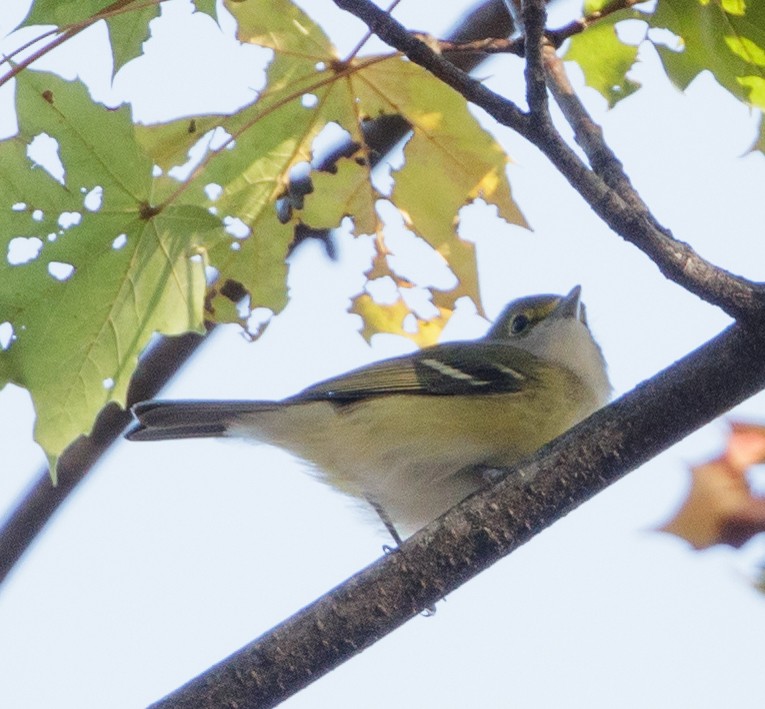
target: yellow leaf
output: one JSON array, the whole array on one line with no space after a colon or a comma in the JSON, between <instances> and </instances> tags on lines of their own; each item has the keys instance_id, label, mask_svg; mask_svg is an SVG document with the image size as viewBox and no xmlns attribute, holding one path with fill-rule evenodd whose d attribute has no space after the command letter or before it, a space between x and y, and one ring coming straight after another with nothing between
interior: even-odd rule
<instances>
[{"instance_id":1,"label":"yellow leaf","mask_svg":"<svg viewBox=\"0 0 765 709\"><path fill-rule=\"evenodd\" d=\"M457 286L447 292L432 289L434 305L450 313L457 298L468 295L482 311L474 245L461 240L456 232L459 208L479 198L496 205L500 216L516 224L526 224L512 197L505 171L507 156L470 113L463 98L424 70L397 55L368 57L344 63L335 59L335 51L322 31L289 2L279 3L283 14L273 17L275 3L227 1L239 24L239 38L272 48L276 54L267 72L268 84L256 100L230 116L202 116L142 130L140 139L155 161L166 169L173 163L184 162L187 151L217 128L229 135L221 147L210 148L175 200L208 206L221 218L239 223L241 234L212 234L205 244L210 265L218 270L221 283L229 279L241 284L251 295L251 305L280 309L285 301L285 261L298 222L317 228L337 228L344 216L352 217L356 234L376 234L383 241L376 205L380 197L371 180L372 153L364 141L364 121L383 115L401 114L413 128L405 150L406 164L394 173L395 185L390 199L410 225L444 260L457 278ZM313 170L311 177L313 193L294 195L290 180L293 167L313 160L314 140L330 122L341 126L359 147L351 157L339 159L332 173ZM367 311L385 331L400 331L402 326L369 307ZM218 189L212 197L203 191L210 184Z\"/></svg>"},{"instance_id":2,"label":"yellow leaf","mask_svg":"<svg viewBox=\"0 0 765 709\"><path fill-rule=\"evenodd\" d=\"M439 308L440 315L428 321L416 319L417 328L416 332L410 332L404 328L405 320L411 313L407 305L400 299L391 304L380 304L365 293L360 295L355 299L350 312L359 314L365 323L361 335L368 340L376 333L383 332L400 335L412 340L421 347L429 346L437 342L444 327L453 312Z\"/></svg>"}]
</instances>

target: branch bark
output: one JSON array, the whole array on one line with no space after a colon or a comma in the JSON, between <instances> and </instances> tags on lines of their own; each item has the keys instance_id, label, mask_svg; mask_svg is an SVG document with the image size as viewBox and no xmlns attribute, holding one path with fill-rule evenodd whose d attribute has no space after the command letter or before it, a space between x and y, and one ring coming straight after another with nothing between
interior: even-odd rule
<instances>
[{"instance_id":1,"label":"branch bark","mask_svg":"<svg viewBox=\"0 0 765 709\"><path fill-rule=\"evenodd\" d=\"M335 0L336 4L358 16L383 39L538 146L609 225L651 257L665 274L743 321L548 445L523 466L508 472L498 484L469 498L406 542L398 550L365 569L282 624L154 705L155 709L224 706L273 707L424 610L579 505L684 436L765 387L765 333L760 326L764 313L762 287L716 268L677 240L651 216L597 127L574 97L564 109L587 153L590 167L583 163L548 120L547 83L553 83L556 100L567 102L561 64L545 42L543 0L526 0L521 7L526 29L528 112L492 92L453 67L394 21L389 15L366 0Z\"/></svg>"},{"instance_id":2,"label":"branch bark","mask_svg":"<svg viewBox=\"0 0 765 709\"><path fill-rule=\"evenodd\" d=\"M260 638L153 705L153 709L203 709L222 706L273 707L389 633L533 537L543 529L689 433L765 387L765 332L735 326L597 413L537 453L527 464L509 472L495 485L472 496L408 540L396 551L382 558Z\"/></svg>"},{"instance_id":3,"label":"branch bark","mask_svg":"<svg viewBox=\"0 0 765 709\"><path fill-rule=\"evenodd\" d=\"M334 0L337 5L361 19L384 41L429 71L456 90L469 101L484 109L500 123L513 129L534 144L550 161L615 233L634 245L650 257L665 276L737 319L761 321L765 304L765 287L719 268L701 257L688 244L673 238L670 231L660 225L647 209L637 209L599 174L613 170L616 175L621 167L608 162L608 148L594 130L587 131L591 154L598 153L598 172L586 165L541 114L524 111L512 102L497 94L455 67L416 38L391 16L367 0ZM543 9L543 0L531 0L528 4ZM629 195L639 198L634 190Z\"/></svg>"}]
</instances>

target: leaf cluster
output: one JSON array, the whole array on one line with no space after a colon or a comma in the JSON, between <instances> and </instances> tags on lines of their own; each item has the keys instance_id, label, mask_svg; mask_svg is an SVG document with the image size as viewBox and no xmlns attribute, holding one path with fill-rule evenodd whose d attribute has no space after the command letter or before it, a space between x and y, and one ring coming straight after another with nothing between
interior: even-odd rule
<instances>
[{"instance_id":1,"label":"leaf cluster","mask_svg":"<svg viewBox=\"0 0 765 709\"><path fill-rule=\"evenodd\" d=\"M93 102L82 85L32 70L16 72L19 134L3 142L3 244L8 252L21 254L5 264L0 294L0 320L11 330L0 356L2 378L28 388L39 411L35 435L53 462L70 441L89 430L98 411L111 400L125 406L126 387L138 357L154 333L173 334L202 328L204 322L245 321L254 307L279 311L286 303L286 258L301 229L326 230L338 227L345 217L352 219L354 233L375 235L376 253L369 279L391 278L401 290L413 285L391 267L378 205L385 198L398 208L408 225L454 273L456 285L449 291L432 290L435 318L417 318L414 330L403 328L410 310L401 297L393 303L379 304L365 292L356 297L353 309L365 319L365 336L384 330L406 334L421 343L434 342L461 295L480 303L474 247L456 236L458 210L478 198L494 203L505 220L524 225L505 175L506 154L468 111L464 100L426 71L396 54L341 59L325 32L293 4L254 0L226 3L238 23L237 39L271 49L265 86L248 105L230 114L192 116L159 125L135 125L127 108L112 109ZM70 32L100 17L110 28L116 69L136 54L158 7L124 2L110 4L36 3L26 24L57 23ZM394 173L391 194L381 194L372 176L373 155L366 139L366 126L379 116L403 116L409 127L404 166ZM322 165L318 138L331 124L342 128L352 147L330 165ZM39 167L29 155L30 146L43 135L54 141L61 176ZM298 171L308 171L307 186L296 190ZM185 178L171 177L178 166L185 166Z\"/></svg>"},{"instance_id":2,"label":"leaf cluster","mask_svg":"<svg viewBox=\"0 0 765 709\"><path fill-rule=\"evenodd\" d=\"M55 39L8 71L16 80L17 135L0 142L2 246L6 256L0 267L0 379L29 389L38 412L36 436L53 462L74 438L89 431L97 413L110 401L125 405L127 386L139 356L154 335L201 331L205 322L243 322L254 307L279 311L286 303L286 257L306 229L324 233L350 218L354 234L373 234L376 251L367 279L392 279L400 294L395 302L379 303L366 290L357 296L351 309L363 317L367 337L378 331L399 332L423 344L434 341L461 295L480 303L474 247L457 236L458 210L478 198L496 205L500 216L514 224L525 224L504 172L508 157L468 110L465 98L401 53L340 57L325 31L293 3L266 0L226 1L236 21L238 40L272 50L264 85L249 104L229 114L190 116L160 125L135 125L127 107L110 108L94 102L82 84L28 69L34 58L98 21L108 25L115 72L140 53L160 3L126 0L65 3L37 0L25 25L55 25ZM587 80L613 105L638 88L629 75L642 40L657 47L669 77L682 89L702 71L710 71L725 88L760 112L765 104L765 7L745 0L661 0L649 10L631 0L586 2L583 17L555 34L559 41L571 36L566 58L579 64ZM412 313L404 294L413 284L393 268L378 205L390 201L408 225L454 273L456 286L446 291L430 287L434 316ZM391 191L378 188L372 169L377 157L367 139L369 125L385 116L401 116L408 126L403 167L394 171ZM327 163L322 138L333 125L347 136L343 152ZM56 147L52 156L38 164L33 151L43 138ZM640 25L639 39L623 40L625 22ZM214 2L197 0L195 9L215 17Z\"/></svg>"},{"instance_id":3,"label":"leaf cluster","mask_svg":"<svg viewBox=\"0 0 765 709\"><path fill-rule=\"evenodd\" d=\"M587 83L601 93L612 107L640 87L628 74L638 59L638 47L645 42L656 48L669 78L679 89L685 89L701 72L710 71L721 85L738 98L761 112L765 107L765 5L751 0L661 0L654 4L639 5L629 0L595 0L585 2L584 15L577 29L585 30L574 36L564 58L578 63L585 75Z\"/></svg>"}]
</instances>

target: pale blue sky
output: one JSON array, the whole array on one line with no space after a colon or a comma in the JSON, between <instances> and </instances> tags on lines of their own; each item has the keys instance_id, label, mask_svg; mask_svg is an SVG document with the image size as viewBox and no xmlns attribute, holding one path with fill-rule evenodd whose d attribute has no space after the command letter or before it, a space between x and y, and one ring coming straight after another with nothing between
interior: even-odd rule
<instances>
[{"instance_id":1,"label":"pale blue sky","mask_svg":"<svg viewBox=\"0 0 765 709\"><path fill-rule=\"evenodd\" d=\"M328 489L281 451L237 442L119 443L61 511L0 592L0 706L14 709L143 707L227 655L379 556L386 535L352 502ZM693 554L681 541L651 532L677 507L687 484L687 466L720 449L726 428L718 422L695 434L553 526L522 549L449 596L433 618L418 618L284 704L288 707L573 707L602 708L761 707L761 645L765 630L765 598L750 587L752 564L765 556L760 540L738 553L724 548ZM618 395L717 333L728 319L664 279L648 259L608 230L534 149L504 128L491 128L515 160L508 170L516 196L534 229L532 234L495 220L492 209L478 205L462 211L462 234L477 242L483 300L491 317L511 298L534 292L565 292L580 282L593 329L606 354ZM635 74L646 87L610 111L591 89L581 93L634 182L659 219L713 262L757 280L765 280L761 236L765 215L765 158L745 152L754 140L756 120L705 75L682 94L663 78L654 52L646 47ZM277 398L353 366L411 349L410 343L390 337L377 337L370 349L357 334L358 320L344 313L371 255L369 240L338 236L340 262L326 262L316 244L303 248L290 262L291 303L257 343L249 343L233 328L221 329L169 387L166 397ZM165 6L183 25L159 24L146 56L119 74L112 93L100 31L86 33L43 64L81 74L97 98L129 97L142 120L171 118L171 111L227 110L247 100L253 87L252 66L263 50L239 46L204 17L186 18L185 2ZM31 441L33 414L26 394L8 386L0 394L0 515L35 474L43 459ZM403 1L396 14L414 27L440 33L467 3ZM518 97L519 60L502 57L480 71L489 86ZM465 306L446 333L452 339L478 336L487 326ZM347 51L360 37L359 22L334 19L331 36ZM764 419L765 398L761 395L741 406L736 415ZM13 123L8 90L0 94L0 131ZM3 9L0 36L12 29L12 9ZM332 14L333 3L313 1L309 5Z\"/></svg>"}]
</instances>

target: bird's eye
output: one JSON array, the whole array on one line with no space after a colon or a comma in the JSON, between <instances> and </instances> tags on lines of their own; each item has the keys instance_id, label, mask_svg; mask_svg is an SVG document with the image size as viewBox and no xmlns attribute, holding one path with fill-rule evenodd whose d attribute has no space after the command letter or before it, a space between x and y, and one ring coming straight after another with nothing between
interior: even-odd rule
<instances>
[{"instance_id":1,"label":"bird's eye","mask_svg":"<svg viewBox=\"0 0 765 709\"><path fill-rule=\"evenodd\" d=\"M528 316L524 314L520 314L515 316L512 320L510 324L510 330L511 334L519 334L529 326L530 320Z\"/></svg>"}]
</instances>

